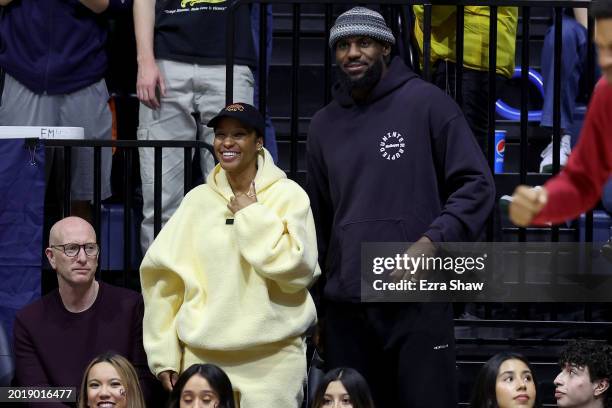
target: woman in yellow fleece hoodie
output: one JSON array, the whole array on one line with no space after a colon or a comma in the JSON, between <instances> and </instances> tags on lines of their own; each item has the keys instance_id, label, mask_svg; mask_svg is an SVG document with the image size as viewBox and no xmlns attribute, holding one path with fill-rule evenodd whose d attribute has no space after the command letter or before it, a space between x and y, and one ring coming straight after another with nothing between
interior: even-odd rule
<instances>
[{"instance_id":1,"label":"woman in yellow fleece hoodie","mask_svg":"<svg viewBox=\"0 0 612 408\"><path fill-rule=\"evenodd\" d=\"M230 378L241 408L298 408L302 399L302 386L306 373L305 348L301 337L316 320L316 310L308 288L320 273L317 261L316 235L308 196L296 183L286 178L285 173L275 166L269 153L263 147L264 122L258 111L250 105L238 103L225 107L207 126L215 128L214 151L219 163L207 178L207 184L199 186L187 194L178 209L159 234L144 257L140 270L145 309L143 325L143 340L150 368L167 389L171 389L177 374L195 363L213 363L224 369Z\"/></svg>"}]
</instances>

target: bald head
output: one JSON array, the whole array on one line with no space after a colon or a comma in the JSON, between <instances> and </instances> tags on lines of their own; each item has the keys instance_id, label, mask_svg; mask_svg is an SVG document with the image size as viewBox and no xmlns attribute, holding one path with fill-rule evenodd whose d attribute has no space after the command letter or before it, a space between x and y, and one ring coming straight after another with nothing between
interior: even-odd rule
<instances>
[{"instance_id":1,"label":"bald head","mask_svg":"<svg viewBox=\"0 0 612 408\"><path fill-rule=\"evenodd\" d=\"M97 269L99 250L95 244L97 243L95 231L89 223L81 218L72 216L62 219L52 226L49 237L49 246L45 251L48 261L57 274L59 290L65 305L69 294L74 288L88 289L84 291L80 290L78 296L82 296L95 286L95 274ZM69 255L65 253L68 247Z\"/></svg>"},{"instance_id":2,"label":"bald head","mask_svg":"<svg viewBox=\"0 0 612 408\"><path fill-rule=\"evenodd\" d=\"M59 245L67 243L76 242L84 238L84 242L97 242L95 231L89 223L80 217L71 216L63 219L55 223L52 227L49 234L49 245Z\"/></svg>"}]
</instances>

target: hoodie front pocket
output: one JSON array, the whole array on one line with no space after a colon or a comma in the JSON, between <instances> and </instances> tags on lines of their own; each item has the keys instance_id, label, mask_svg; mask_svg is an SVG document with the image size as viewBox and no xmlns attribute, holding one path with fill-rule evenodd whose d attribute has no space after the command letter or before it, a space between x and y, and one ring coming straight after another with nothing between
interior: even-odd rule
<instances>
[{"instance_id":1,"label":"hoodie front pocket","mask_svg":"<svg viewBox=\"0 0 612 408\"><path fill-rule=\"evenodd\" d=\"M346 291L352 296L360 296L361 272L361 253L362 243L373 242L407 242L407 236L404 224L406 222L401 219L380 219L376 220L365 220L346 223L337 230L340 254L329 254L341 265L336 265L335 270L340 270L337 285L337 290Z\"/></svg>"}]
</instances>

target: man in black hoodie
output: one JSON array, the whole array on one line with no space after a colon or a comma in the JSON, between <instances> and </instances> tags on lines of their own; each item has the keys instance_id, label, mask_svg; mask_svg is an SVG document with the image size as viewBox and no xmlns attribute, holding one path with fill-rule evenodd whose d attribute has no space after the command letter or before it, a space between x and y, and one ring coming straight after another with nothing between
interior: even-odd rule
<instances>
[{"instance_id":1,"label":"man in black hoodie","mask_svg":"<svg viewBox=\"0 0 612 408\"><path fill-rule=\"evenodd\" d=\"M461 111L451 98L434 86L420 79L397 58L389 62L390 51L395 39L380 14L366 8L356 7L339 16L330 34L330 46L335 53L339 78L333 89L334 100L315 115L310 126L308 138L308 189L317 229L320 263L326 279L323 296L325 306L324 317L325 357L329 367L350 366L360 371L372 386L376 407L456 407L454 338L451 303L360 303L360 252L362 242L457 242L477 239L493 206L494 184L490 172Z\"/></svg>"}]
</instances>

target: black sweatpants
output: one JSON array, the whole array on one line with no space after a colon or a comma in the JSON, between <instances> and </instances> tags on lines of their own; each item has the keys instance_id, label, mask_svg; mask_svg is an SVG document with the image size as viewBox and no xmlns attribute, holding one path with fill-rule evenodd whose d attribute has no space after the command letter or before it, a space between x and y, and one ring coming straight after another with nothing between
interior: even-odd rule
<instances>
[{"instance_id":1,"label":"black sweatpants","mask_svg":"<svg viewBox=\"0 0 612 408\"><path fill-rule=\"evenodd\" d=\"M453 408L457 407L455 353L451 303L373 303L367 304L327 303L325 322L325 360L328 369L339 367L351 367L359 371L366 379L372 391L376 407L385 408Z\"/></svg>"}]
</instances>

